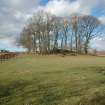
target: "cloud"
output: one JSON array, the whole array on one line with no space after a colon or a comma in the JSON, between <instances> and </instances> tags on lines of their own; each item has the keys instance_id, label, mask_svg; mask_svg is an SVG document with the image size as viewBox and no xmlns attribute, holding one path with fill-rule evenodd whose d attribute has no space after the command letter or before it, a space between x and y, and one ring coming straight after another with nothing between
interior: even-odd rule
<instances>
[{"instance_id":1,"label":"cloud","mask_svg":"<svg viewBox=\"0 0 105 105\"><path fill-rule=\"evenodd\" d=\"M49 12L53 14L62 16L67 15L69 15L73 13L77 12L80 7L80 3L79 5L78 1L75 1L71 3L72 2L62 0L58 1L60 0L52 0L54 1L49 1L45 8L45 11Z\"/></svg>"},{"instance_id":2,"label":"cloud","mask_svg":"<svg viewBox=\"0 0 105 105\"><path fill-rule=\"evenodd\" d=\"M41 0L1 0L1 3L3 7L11 8L12 9L17 10L21 10L23 12L30 11L30 9L38 5L40 1Z\"/></svg>"},{"instance_id":3,"label":"cloud","mask_svg":"<svg viewBox=\"0 0 105 105\"><path fill-rule=\"evenodd\" d=\"M97 0L98 4L97 2L97 6L99 6L99 8L103 9L105 12L104 8L105 10L105 0Z\"/></svg>"},{"instance_id":4,"label":"cloud","mask_svg":"<svg viewBox=\"0 0 105 105\"><path fill-rule=\"evenodd\" d=\"M28 18L30 18L33 12L38 10L43 9L46 11L50 12L58 16L67 16L72 14L73 13L88 14L92 15L92 12L94 8L96 8L95 11L97 8L101 11L98 11L102 14L99 17L100 20L104 23L105 23L105 0L47 0L49 1L45 0L0 0L0 38L5 38L2 40L9 38L8 41L10 41L12 40L8 37L13 37L13 38L17 36L21 31L24 25L27 21ZM40 2L42 2L41 4L45 4L43 5L41 5L40 6ZM44 2L44 1L48 1L45 3ZM9 43L4 43L7 44L11 44ZM1 43L1 39L0 41Z\"/></svg>"},{"instance_id":5,"label":"cloud","mask_svg":"<svg viewBox=\"0 0 105 105\"><path fill-rule=\"evenodd\" d=\"M9 37L5 37L4 39L4 37L0 39L0 49L7 49L15 47L14 42L15 41L14 38Z\"/></svg>"},{"instance_id":6,"label":"cloud","mask_svg":"<svg viewBox=\"0 0 105 105\"><path fill-rule=\"evenodd\" d=\"M105 16L100 16L99 19L102 23L103 24L105 24Z\"/></svg>"},{"instance_id":7,"label":"cloud","mask_svg":"<svg viewBox=\"0 0 105 105\"><path fill-rule=\"evenodd\" d=\"M92 9L96 6L98 2L97 1L99 0L78 0L78 1L80 5L79 11L77 12L80 12L84 14L91 14Z\"/></svg>"},{"instance_id":8,"label":"cloud","mask_svg":"<svg viewBox=\"0 0 105 105\"><path fill-rule=\"evenodd\" d=\"M0 49L5 49L11 51L15 51L13 52L17 51L19 52L22 51L26 51L28 49L26 49L21 46L17 46L15 45L15 41L13 37L5 37L4 39L4 37L0 39Z\"/></svg>"},{"instance_id":9,"label":"cloud","mask_svg":"<svg viewBox=\"0 0 105 105\"><path fill-rule=\"evenodd\" d=\"M97 2L95 2L100 0L97 0L49 0L44 6L40 5L40 2L44 2L41 0L1 0L0 3L0 22L1 20L0 25L0 37L1 35L5 35L5 36L9 34L10 35L15 35L19 34L19 33L29 17L31 17L31 16L33 12L38 10L43 9L54 14L60 16L58 15L62 16L69 15L73 13L90 14L91 14L91 12L92 8L96 6L97 4ZM103 2L101 3L100 4L100 5L104 3L104 0L101 0Z\"/></svg>"},{"instance_id":10,"label":"cloud","mask_svg":"<svg viewBox=\"0 0 105 105\"><path fill-rule=\"evenodd\" d=\"M100 51L103 51L101 50L105 51L105 46L102 45L105 45L105 37L101 38L98 37L94 39L91 41L91 48L96 49Z\"/></svg>"},{"instance_id":11,"label":"cloud","mask_svg":"<svg viewBox=\"0 0 105 105\"><path fill-rule=\"evenodd\" d=\"M12 36L19 34L19 33L27 20L31 15L33 11L32 12L33 8L35 9L38 5L40 1L41 0L1 0L0 3L0 36L4 37L2 36L14 35Z\"/></svg>"},{"instance_id":12,"label":"cloud","mask_svg":"<svg viewBox=\"0 0 105 105\"><path fill-rule=\"evenodd\" d=\"M31 15L33 13L33 9L37 8L37 7L39 4L40 0L1 0L0 3L0 45L3 45L1 46L0 47L0 48L7 45L8 47L10 44L10 47L13 43L13 46L11 47L9 48L15 48L14 45L15 46L12 40L15 39L16 36L19 35L23 27L27 20Z\"/></svg>"},{"instance_id":13,"label":"cloud","mask_svg":"<svg viewBox=\"0 0 105 105\"><path fill-rule=\"evenodd\" d=\"M97 4L98 3L97 0L76 0L72 1L66 0L52 0L50 1L49 1L47 5L44 7L42 7L46 10L45 11L51 12L51 13L59 16L70 15L74 13L87 14L91 14L91 11Z\"/></svg>"},{"instance_id":14,"label":"cloud","mask_svg":"<svg viewBox=\"0 0 105 105\"><path fill-rule=\"evenodd\" d=\"M18 26L16 28L16 25L11 23L12 24L6 24L8 25L2 24L2 26L0 26L0 35L4 35L2 34L7 35L16 35L14 34L19 32L19 28L17 28Z\"/></svg>"}]
</instances>

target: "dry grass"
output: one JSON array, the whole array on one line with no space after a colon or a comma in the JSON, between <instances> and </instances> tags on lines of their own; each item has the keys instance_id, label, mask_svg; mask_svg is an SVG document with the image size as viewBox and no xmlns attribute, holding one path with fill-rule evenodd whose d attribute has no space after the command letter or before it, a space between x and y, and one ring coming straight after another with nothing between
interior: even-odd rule
<instances>
[{"instance_id":1,"label":"dry grass","mask_svg":"<svg viewBox=\"0 0 105 105\"><path fill-rule=\"evenodd\" d=\"M40 56L29 55L25 55L20 57L16 59L13 59L2 64L0 64L0 105L27 105L25 104L32 105L105 105L105 58L103 57L87 56L68 56L62 57L58 55Z\"/></svg>"}]
</instances>

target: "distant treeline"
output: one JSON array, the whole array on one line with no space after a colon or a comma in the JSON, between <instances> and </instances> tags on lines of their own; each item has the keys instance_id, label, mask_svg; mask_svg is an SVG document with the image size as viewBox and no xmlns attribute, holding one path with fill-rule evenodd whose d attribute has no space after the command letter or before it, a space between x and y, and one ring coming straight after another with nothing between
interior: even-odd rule
<instances>
[{"instance_id":1,"label":"distant treeline","mask_svg":"<svg viewBox=\"0 0 105 105\"><path fill-rule=\"evenodd\" d=\"M20 37L18 41L20 45L21 45L28 49L29 52L39 53L42 54L46 54L59 52L61 53L64 51L68 51L78 53L83 53L87 54L88 52L89 44L91 39L97 36L99 31L99 26L101 26L101 22L95 17L87 15L74 15L66 17L59 17L43 11L37 11L39 12L35 12L26 25L22 31Z\"/></svg>"}]
</instances>

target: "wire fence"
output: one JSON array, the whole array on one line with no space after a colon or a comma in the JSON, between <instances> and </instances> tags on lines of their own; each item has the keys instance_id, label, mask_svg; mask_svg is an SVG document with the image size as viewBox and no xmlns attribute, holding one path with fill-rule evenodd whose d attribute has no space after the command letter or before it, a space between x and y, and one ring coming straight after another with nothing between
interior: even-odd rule
<instances>
[{"instance_id":1,"label":"wire fence","mask_svg":"<svg viewBox=\"0 0 105 105\"><path fill-rule=\"evenodd\" d=\"M17 57L18 53L11 52L9 53L0 53L0 61L1 63L9 60L13 58Z\"/></svg>"}]
</instances>

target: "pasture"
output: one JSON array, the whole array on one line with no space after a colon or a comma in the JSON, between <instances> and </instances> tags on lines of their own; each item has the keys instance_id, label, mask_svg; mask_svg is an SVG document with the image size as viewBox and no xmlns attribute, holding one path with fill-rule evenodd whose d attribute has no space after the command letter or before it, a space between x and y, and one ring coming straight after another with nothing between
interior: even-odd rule
<instances>
[{"instance_id":1,"label":"pasture","mask_svg":"<svg viewBox=\"0 0 105 105\"><path fill-rule=\"evenodd\" d=\"M12 59L1 64L0 65L0 105L105 105L105 57L87 56L86 55L70 56L61 57L60 55L50 55L44 56L26 55L22 55L15 59Z\"/></svg>"}]
</instances>

